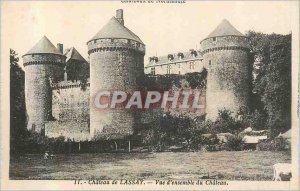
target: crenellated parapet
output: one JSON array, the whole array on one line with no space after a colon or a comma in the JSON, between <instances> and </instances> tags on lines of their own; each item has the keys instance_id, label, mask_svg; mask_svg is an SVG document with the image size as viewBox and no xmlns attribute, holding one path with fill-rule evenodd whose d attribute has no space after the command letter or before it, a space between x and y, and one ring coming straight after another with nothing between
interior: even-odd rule
<instances>
[{"instance_id":1,"label":"crenellated parapet","mask_svg":"<svg viewBox=\"0 0 300 191\"><path fill-rule=\"evenodd\" d=\"M244 36L235 36L231 35L233 36L222 36L206 38L200 42L201 44L202 53L204 54L210 52L224 50L238 50L249 51L250 49L249 45L248 38Z\"/></svg>"},{"instance_id":2,"label":"crenellated parapet","mask_svg":"<svg viewBox=\"0 0 300 191\"><path fill-rule=\"evenodd\" d=\"M47 64L51 64L56 65L60 67L64 67L65 65L65 59L66 57L62 55L54 54L27 54L23 56L23 63L24 67L28 66L29 65L34 65Z\"/></svg>"},{"instance_id":3,"label":"crenellated parapet","mask_svg":"<svg viewBox=\"0 0 300 191\"><path fill-rule=\"evenodd\" d=\"M93 52L110 51L117 51L132 50L141 53L143 56L145 53L145 45L136 41L128 39L95 39L97 40L92 40L87 43L88 47L88 54L95 53Z\"/></svg>"},{"instance_id":4,"label":"crenellated parapet","mask_svg":"<svg viewBox=\"0 0 300 191\"><path fill-rule=\"evenodd\" d=\"M88 81L84 83L78 80L79 81L62 81L57 83L53 83L51 87L52 87L53 90L64 89L68 89L82 87L83 85L87 87L91 86L90 85L89 79Z\"/></svg>"},{"instance_id":5,"label":"crenellated parapet","mask_svg":"<svg viewBox=\"0 0 300 191\"><path fill-rule=\"evenodd\" d=\"M224 46L220 47L216 47L207 49L201 52L204 54L212 52L227 50L240 50L248 52L250 51L250 49L246 47L238 46Z\"/></svg>"}]
</instances>

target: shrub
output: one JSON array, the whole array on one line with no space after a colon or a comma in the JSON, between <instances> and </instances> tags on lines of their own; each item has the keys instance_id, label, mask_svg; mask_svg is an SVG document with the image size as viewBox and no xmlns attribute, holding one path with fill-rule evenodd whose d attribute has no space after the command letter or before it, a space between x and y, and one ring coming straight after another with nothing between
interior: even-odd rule
<instances>
[{"instance_id":1,"label":"shrub","mask_svg":"<svg viewBox=\"0 0 300 191\"><path fill-rule=\"evenodd\" d=\"M258 144L258 150L265 151L274 151L275 149L275 145L273 141L263 141L259 143Z\"/></svg>"},{"instance_id":2,"label":"shrub","mask_svg":"<svg viewBox=\"0 0 300 191\"><path fill-rule=\"evenodd\" d=\"M227 143L226 144L227 148L231 151L240 151L242 148L243 142L244 144L243 137L239 135L236 135L228 137Z\"/></svg>"}]
</instances>

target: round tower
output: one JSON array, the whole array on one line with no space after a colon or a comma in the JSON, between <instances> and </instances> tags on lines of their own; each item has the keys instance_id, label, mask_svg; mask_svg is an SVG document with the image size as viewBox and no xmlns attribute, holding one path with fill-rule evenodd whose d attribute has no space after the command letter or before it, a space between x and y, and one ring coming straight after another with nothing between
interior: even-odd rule
<instances>
[{"instance_id":1,"label":"round tower","mask_svg":"<svg viewBox=\"0 0 300 191\"><path fill-rule=\"evenodd\" d=\"M235 116L239 115L240 108L248 107L249 103L251 77L250 56L248 40L246 36L245 36L232 26L227 20L223 20L213 32L206 38L200 42L202 50L204 63L208 71L206 97L206 107L207 119L215 119L218 115L218 110L227 109L234 112Z\"/></svg>"},{"instance_id":2,"label":"round tower","mask_svg":"<svg viewBox=\"0 0 300 191\"><path fill-rule=\"evenodd\" d=\"M25 69L25 94L26 110L28 118L27 128L34 131L38 132L42 132L44 128L46 122L52 119L52 95L51 84L59 81L63 79L63 75L65 62L65 58L62 54L49 40L45 35L29 52L22 56Z\"/></svg>"},{"instance_id":3,"label":"round tower","mask_svg":"<svg viewBox=\"0 0 300 191\"><path fill-rule=\"evenodd\" d=\"M91 40L87 42L90 61L90 95L91 99L90 116L90 129L92 136L96 136L97 138L114 139L124 138L124 137L132 134L134 126L137 122L137 114L132 111L126 111L119 109L100 111L95 108L94 101L95 96L99 91L108 90L117 90L131 92L137 88L137 78L144 73L144 64L145 46L139 37L124 26L123 10L119 9L117 12L116 17L112 17L109 21Z\"/></svg>"}]
</instances>

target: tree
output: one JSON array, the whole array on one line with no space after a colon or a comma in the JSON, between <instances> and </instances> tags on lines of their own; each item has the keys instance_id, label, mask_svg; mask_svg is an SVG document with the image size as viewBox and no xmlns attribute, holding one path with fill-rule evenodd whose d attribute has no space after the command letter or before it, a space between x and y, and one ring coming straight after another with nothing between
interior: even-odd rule
<instances>
[{"instance_id":1,"label":"tree","mask_svg":"<svg viewBox=\"0 0 300 191\"><path fill-rule=\"evenodd\" d=\"M219 110L217 119L216 120L213 125L216 132L219 133L224 133L228 132L234 134L238 134L243 128L244 127L241 121L237 120L232 116L233 112L225 108L226 109L220 110Z\"/></svg>"},{"instance_id":2,"label":"tree","mask_svg":"<svg viewBox=\"0 0 300 191\"><path fill-rule=\"evenodd\" d=\"M18 55L14 50L10 49L10 132L11 152L15 152L19 150L22 150L23 146L22 140L23 140L26 135L25 130L26 132L26 122L25 95L25 74L21 67L18 64L19 60Z\"/></svg>"},{"instance_id":3,"label":"tree","mask_svg":"<svg viewBox=\"0 0 300 191\"><path fill-rule=\"evenodd\" d=\"M243 116L242 120L246 127L251 127L255 130L264 130L266 126L267 118L266 113L264 111L257 109L253 111L255 112L249 112L243 115Z\"/></svg>"},{"instance_id":4,"label":"tree","mask_svg":"<svg viewBox=\"0 0 300 191\"><path fill-rule=\"evenodd\" d=\"M252 51L254 54L254 91L258 96L263 105L262 114L265 112L267 116L266 125L269 129L273 137L277 135L279 132L283 132L289 129L291 125L291 59L291 34L287 35L270 34L270 35L249 31L247 35L248 36ZM261 107L257 105L257 110Z\"/></svg>"},{"instance_id":5,"label":"tree","mask_svg":"<svg viewBox=\"0 0 300 191\"><path fill-rule=\"evenodd\" d=\"M144 144L150 146L151 150L161 151L165 150L167 147L175 145L184 147L188 150L198 150L200 145L202 143L202 139L201 135L203 132L203 127L196 125L196 120L193 119L186 115L182 114L177 115L173 115L167 112L163 115L159 117L150 124L145 125L145 127L140 131L142 141Z\"/></svg>"}]
</instances>

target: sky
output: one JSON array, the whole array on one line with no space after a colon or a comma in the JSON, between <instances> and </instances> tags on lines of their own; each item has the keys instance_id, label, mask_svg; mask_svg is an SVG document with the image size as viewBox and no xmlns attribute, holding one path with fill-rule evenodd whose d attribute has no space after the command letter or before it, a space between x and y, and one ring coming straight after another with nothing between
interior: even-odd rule
<instances>
[{"instance_id":1,"label":"sky","mask_svg":"<svg viewBox=\"0 0 300 191\"><path fill-rule=\"evenodd\" d=\"M124 10L124 15L125 25L132 31L139 36L146 46L145 64L147 64L148 57L156 55L158 56L187 51L190 49L200 49L200 41L211 33L223 19L226 19L242 33L252 30L259 32L287 34L292 32L292 20L294 9L293 7L297 6L296 1L265 1L261 2L249 1L217 1L213 2L203 1L188 1L184 4L144 3L123 3L120 1L50 1L45 2L39 1L4 1L2 4L1 18L2 42L12 48L21 56L28 52L45 34L53 44L62 43L65 48L75 47L81 53L84 58L88 59L87 48L86 42L92 38L109 20L113 16L115 16L115 11L120 8Z\"/></svg>"}]
</instances>

